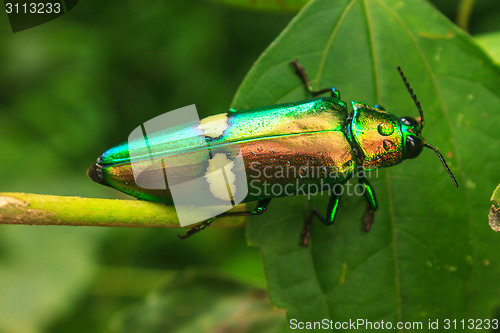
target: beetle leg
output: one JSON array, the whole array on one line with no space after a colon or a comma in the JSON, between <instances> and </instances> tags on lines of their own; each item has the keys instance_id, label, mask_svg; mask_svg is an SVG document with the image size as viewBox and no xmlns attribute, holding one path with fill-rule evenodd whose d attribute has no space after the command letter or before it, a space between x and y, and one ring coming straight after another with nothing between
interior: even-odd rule
<instances>
[{"instance_id":1,"label":"beetle leg","mask_svg":"<svg viewBox=\"0 0 500 333\"><path fill-rule=\"evenodd\" d=\"M327 208L327 213L325 218L315 207L308 215L305 220L303 228L301 232L301 246L308 246L309 239L311 235L312 221L313 217L317 217L323 224L327 225L331 225L334 223L336 214L339 204L340 200L340 196L339 196L332 192Z\"/></svg>"},{"instance_id":2,"label":"beetle leg","mask_svg":"<svg viewBox=\"0 0 500 333\"><path fill-rule=\"evenodd\" d=\"M311 234L312 225L312 221L315 215L319 220L323 221L325 220L324 218L318 210L317 208L314 208L307 216L304 222L304 224L303 228L301 232L301 240L300 245L306 247L308 246L308 244Z\"/></svg>"},{"instance_id":3,"label":"beetle leg","mask_svg":"<svg viewBox=\"0 0 500 333\"><path fill-rule=\"evenodd\" d=\"M256 207L253 211L231 212L224 213L218 216L224 217L231 216L237 216L260 215L266 211L271 199L258 200ZM188 230L185 235L178 235L180 239L185 239L209 226L215 219L217 217L213 217L189 229Z\"/></svg>"},{"instance_id":4,"label":"beetle leg","mask_svg":"<svg viewBox=\"0 0 500 333\"><path fill-rule=\"evenodd\" d=\"M259 215L265 212L271 200L272 199L265 199L261 200L258 200L255 209L251 211L231 212L227 212L220 215L219 216L227 217L228 216L242 216L255 215Z\"/></svg>"},{"instance_id":5,"label":"beetle leg","mask_svg":"<svg viewBox=\"0 0 500 333\"><path fill-rule=\"evenodd\" d=\"M177 236L181 239L185 239L202 230L209 226L215 219L217 217L213 217L209 219L204 221L201 223L189 229L188 230L185 235L180 235L180 234Z\"/></svg>"},{"instance_id":6,"label":"beetle leg","mask_svg":"<svg viewBox=\"0 0 500 333\"><path fill-rule=\"evenodd\" d=\"M367 208L363 219L364 225L364 230L369 231L374 219L374 213L378 207L377 200L373 188L366 178L365 178L364 174L358 176L359 183L363 186L364 191L363 192L364 197L367 202Z\"/></svg>"},{"instance_id":7,"label":"beetle leg","mask_svg":"<svg viewBox=\"0 0 500 333\"><path fill-rule=\"evenodd\" d=\"M327 210L326 217L322 216L316 208L312 211L311 215L317 216L319 220L324 224L328 226L333 224L335 222L335 218L338 208L340 200L340 196L332 192L327 208Z\"/></svg>"},{"instance_id":8,"label":"beetle leg","mask_svg":"<svg viewBox=\"0 0 500 333\"><path fill-rule=\"evenodd\" d=\"M252 215L259 215L265 212L266 211L268 206L271 201L271 199L265 199L263 200L259 200L255 209L249 214Z\"/></svg>"},{"instance_id":9,"label":"beetle leg","mask_svg":"<svg viewBox=\"0 0 500 333\"><path fill-rule=\"evenodd\" d=\"M327 207L327 211L326 218L321 221L326 225L331 225L334 223L340 200L340 196L335 194L332 190L330 199Z\"/></svg>"},{"instance_id":10,"label":"beetle leg","mask_svg":"<svg viewBox=\"0 0 500 333\"><path fill-rule=\"evenodd\" d=\"M325 88L318 90L313 90L308 76L306 71L304 67L300 66L297 60L293 60L291 63L294 67L295 68L295 72L299 77L303 83L306 89L311 95L313 97L315 97L322 94L330 92L332 97L335 98L340 99L340 93L334 88L333 87Z\"/></svg>"}]
</instances>

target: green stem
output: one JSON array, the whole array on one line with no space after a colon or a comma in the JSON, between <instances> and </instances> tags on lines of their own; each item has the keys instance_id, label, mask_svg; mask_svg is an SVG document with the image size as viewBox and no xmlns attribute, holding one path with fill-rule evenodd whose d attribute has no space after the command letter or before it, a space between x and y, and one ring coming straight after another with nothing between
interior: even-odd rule
<instances>
[{"instance_id":1,"label":"green stem","mask_svg":"<svg viewBox=\"0 0 500 333\"><path fill-rule=\"evenodd\" d=\"M456 21L457 25L463 29L464 31L468 31L468 27L469 21L474 3L475 0L461 0L458 7Z\"/></svg>"},{"instance_id":2,"label":"green stem","mask_svg":"<svg viewBox=\"0 0 500 333\"><path fill-rule=\"evenodd\" d=\"M70 197L24 193L0 193L0 224L47 225L96 226L119 227L151 227L180 228L174 207L152 202L133 200L100 199L92 198ZM215 225L222 227L243 226L246 221L245 217L217 218ZM235 206L235 211L244 210L244 205Z\"/></svg>"}]
</instances>

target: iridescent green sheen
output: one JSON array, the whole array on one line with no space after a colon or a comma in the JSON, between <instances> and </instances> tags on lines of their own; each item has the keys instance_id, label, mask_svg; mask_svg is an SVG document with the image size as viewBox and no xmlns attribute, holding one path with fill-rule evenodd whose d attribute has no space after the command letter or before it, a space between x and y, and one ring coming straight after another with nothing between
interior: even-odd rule
<instances>
[{"instance_id":1,"label":"iridescent green sheen","mask_svg":"<svg viewBox=\"0 0 500 333\"><path fill-rule=\"evenodd\" d=\"M170 168L169 173L177 175L176 179L169 178L169 182L182 183L188 180L206 176L208 165L206 159L197 156L208 149L232 157L241 152L245 165L248 180L254 180L253 186L259 186L259 191L250 191L245 201L252 201L266 198L263 185L270 187L276 184L289 184L288 193L296 193L300 186L322 182L329 184L341 183L349 179L356 166L356 159L349 142L345 135L345 127L348 114L345 103L341 100L325 97L299 102L258 108L242 111L231 110L227 113L204 118L201 123L185 126L182 130L156 134L148 137L154 148L150 151L146 149L138 142L124 143L106 151L92 168L93 179L141 199L171 203L170 191L141 189L135 182L130 163L150 163L151 160L162 159L165 167ZM300 177L297 170L303 167L324 167L322 175L317 174L313 177ZM296 171L288 174L282 172L276 177L271 176L286 168ZM336 177L324 177L334 173ZM200 137L204 140L190 140Z\"/></svg>"},{"instance_id":2,"label":"iridescent green sheen","mask_svg":"<svg viewBox=\"0 0 500 333\"><path fill-rule=\"evenodd\" d=\"M147 164L155 160L162 160L162 165L169 169L169 174L176 176L168 180L177 184L206 176L208 163L205 157L207 149L232 157L241 152L244 160L247 178L253 187L259 191L249 192L244 202L266 199L271 196L264 193L264 186L288 185L289 193L299 193L300 186L312 184L320 185L342 183L349 179L358 166L369 169L394 165L401 162L405 155L405 138L410 135L420 136L418 127L402 124L399 118L392 114L357 102L352 102L353 112L349 118L345 102L335 97L324 97L293 103L262 107L241 111L230 110L226 113L205 118L200 124L188 124L177 129L154 133L148 137L152 149L146 149L138 140L124 143L106 151L90 169L88 174L96 181L141 199L162 202L173 203L169 189L155 190L140 188L135 181L130 163ZM296 172L299 168L307 174L307 178ZM296 171L285 174L281 171L285 168ZM305 167L317 172L312 177Z\"/></svg>"}]
</instances>

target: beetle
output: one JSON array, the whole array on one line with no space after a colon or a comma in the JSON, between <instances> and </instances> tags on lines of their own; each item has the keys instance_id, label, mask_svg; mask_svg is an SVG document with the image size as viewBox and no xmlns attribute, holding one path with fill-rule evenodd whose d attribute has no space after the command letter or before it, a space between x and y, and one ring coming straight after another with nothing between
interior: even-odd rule
<instances>
[{"instance_id":1,"label":"beetle","mask_svg":"<svg viewBox=\"0 0 500 333\"><path fill-rule=\"evenodd\" d=\"M88 170L89 177L98 183L112 187L140 199L173 204L171 185L161 189L146 189L137 184L132 168L132 163L146 163L154 158L162 163L157 165L169 171L168 183L183 184L185 180L202 178L208 183L208 190L201 194L222 199L228 190L234 197L246 187L236 183L231 168L222 187L207 176L214 164L227 164L230 158L240 153L244 162L242 167L255 191L247 191L242 202L258 201L254 210L243 212L227 212L220 215L258 215L265 212L271 200L276 197L298 194L301 186L314 184L319 191L327 190L331 191L325 217L315 209L310 215L318 217L327 226L334 223L341 196L332 190L332 186L345 184L354 174L362 188L367 205L363 220L365 230L370 230L378 204L374 190L365 176L365 172L380 167L388 167L419 156L424 146L434 150L457 187L458 183L438 149L426 143L422 135L424 116L420 103L400 67L396 67L420 114L420 120L409 116L399 117L386 111L383 107L377 105L373 107L353 100L351 113L335 88L313 90L305 70L295 59L291 65L313 99L291 103L267 106L240 111L232 109L225 113L205 118L198 124L190 125L173 134L157 135L153 143L156 152L154 156L142 152L133 142L123 143L104 152ZM184 238L207 227L216 217L212 217L190 229ZM208 145L187 143L182 137L202 137ZM311 218L307 218L303 233L303 245L307 245ZM274 186L286 187L289 191L270 193L264 191L266 186L270 189ZM198 158L200 153L209 149L209 158ZM317 171L314 176L309 176L309 169L315 167ZM329 92L331 97L316 97ZM282 172L278 176L269 169ZM285 169L299 172L284 173ZM198 189L185 189L195 193Z\"/></svg>"}]
</instances>

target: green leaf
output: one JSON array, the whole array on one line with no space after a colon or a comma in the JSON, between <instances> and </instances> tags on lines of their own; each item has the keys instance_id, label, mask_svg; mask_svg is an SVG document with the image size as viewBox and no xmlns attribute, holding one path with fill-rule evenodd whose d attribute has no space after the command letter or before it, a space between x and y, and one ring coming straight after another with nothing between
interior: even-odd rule
<instances>
[{"instance_id":1,"label":"green leaf","mask_svg":"<svg viewBox=\"0 0 500 333\"><path fill-rule=\"evenodd\" d=\"M491 228L495 231L500 231L500 184L499 184L494 191L491 197L492 205L490 209L489 218L489 224Z\"/></svg>"},{"instance_id":2,"label":"green leaf","mask_svg":"<svg viewBox=\"0 0 500 333\"><path fill-rule=\"evenodd\" d=\"M472 39L424 1L374 0L317 0L308 4L257 61L238 90L232 106L239 109L306 99L308 95L289 64L294 58L307 69L314 88L336 87L344 100L384 105L389 112L417 117L418 112L396 70L398 64L403 68L424 109L425 125L423 132L427 142L439 148L458 180L460 188L456 189L434 152L426 148L419 157L390 168L381 169L370 177L380 204L370 233L361 231L361 220L366 204L362 197L344 194L334 227L326 227L314 220L309 248L298 246L304 216L314 207L326 209L327 194L314 197L309 203L305 197L273 200L267 213L251 220L247 230L249 243L259 247L262 253L271 300L278 307L288 309L288 318L306 321L329 319L336 321L363 319L373 321L418 321L426 325L429 319L462 318L491 318L495 306L500 306L500 286L497 282L500 271L498 235L483 226L491 184L498 182L497 169L500 161L497 125L500 121L500 72Z\"/></svg>"},{"instance_id":3,"label":"green leaf","mask_svg":"<svg viewBox=\"0 0 500 333\"><path fill-rule=\"evenodd\" d=\"M495 202L500 203L500 183L495 189L491 197L491 201L497 201Z\"/></svg>"},{"instance_id":4,"label":"green leaf","mask_svg":"<svg viewBox=\"0 0 500 333\"><path fill-rule=\"evenodd\" d=\"M167 281L161 289L154 292L149 296L145 303L136 306L118 316L113 322L111 331L123 333L130 332L157 333L164 332L174 333L187 332L259 332L266 333L287 332L283 320L283 312L273 308L263 291L251 289L231 280L213 273L194 271L187 271Z\"/></svg>"},{"instance_id":5,"label":"green leaf","mask_svg":"<svg viewBox=\"0 0 500 333\"><path fill-rule=\"evenodd\" d=\"M495 62L500 65L500 32L493 32L495 33L490 33L479 35L474 38L477 43L482 47L493 60Z\"/></svg>"},{"instance_id":6,"label":"green leaf","mask_svg":"<svg viewBox=\"0 0 500 333\"><path fill-rule=\"evenodd\" d=\"M262 11L271 12L296 12L300 10L309 0L211 0L217 2L236 7L243 9Z\"/></svg>"}]
</instances>

